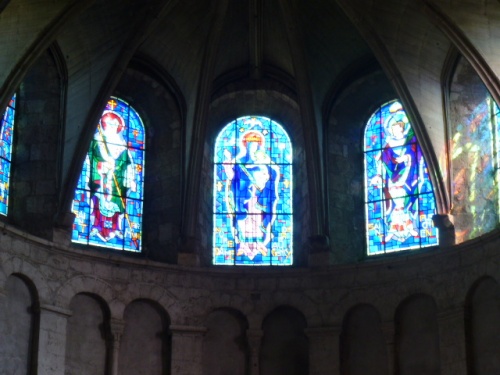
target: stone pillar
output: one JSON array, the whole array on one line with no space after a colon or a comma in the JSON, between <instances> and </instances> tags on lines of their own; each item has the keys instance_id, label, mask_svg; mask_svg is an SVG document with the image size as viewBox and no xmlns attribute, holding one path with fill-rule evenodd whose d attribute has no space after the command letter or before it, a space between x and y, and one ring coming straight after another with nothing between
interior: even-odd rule
<instances>
[{"instance_id":1,"label":"stone pillar","mask_svg":"<svg viewBox=\"0 0 500 375\"><path fill-rule=\"evenodd\" d=\"M250 350L250 356L249 360L250 364L250 368L249 375L260 375L260 365L259 360L260 350L263 334L262 330L249 329L247 332L247 337L248 343Z\"/></svg>"},{"instance_id":2,"label":"stone pillar","mask_svg":"<svg viewBox=\"0 0 500 375\"><path fill-rule=\"evenodd\" d=\"M433 220L434 224L438 229L439 235L439 245L443 247L451 246L455 244L455 229L454 225L450 219L451 219L449 215L440 215L438 214L433 216Z\"/></svg>"},{"instance_id":3,"label":"stone pillar","mask_svg":"<svg viewBox=\"0 0 500 375\"><path fill-rule=\"evenodd\" d=\"M121 338L123 334L125 323L124 321L117 319L111 319L110 324L110 330L112 351L111 370L111 375L118 375L119 363L119 355Z\"/></svg>"},{"instance_id":4,"label":"stone pillar","mask_svg":"<svg viewBox=\"0 0 500 375\"><path fill-rule=\"evenodd\" d=\"M305 329L305 333L309 340L309 375L340 375L340 357L339 353L340 347L340 327L314 327Z\"/></svg>"},{"instance_id":5,"label":"stone pillar","mask_svg":"<svg viewBox=\"0 0 500 375\"><path fill-rule=\"evenodd\" d=\"M309 237L306 245L308 256L308 262L310 267L321 267L327 266L331 264L330 257L331 255L328 236L324 235L317 235Z\"/></svg>"},{"instance_id":6,"label":"stone pillar","mask_svg":"<svg viewBox=\"0 0 500 375\"><path fill-rule=\"evenodd\" d=\"M38 350L38 364L37 362L38 375L64 375L65 371L66 330L68 317L72 315L72 311L50 305L40 305L40 324Z\"/></svg>"},{"instance_id":7,"label":"stone pillar","mask_svg":"<svg viewBox=\"0 0 500 375\"><path fill-rule=\"evenodd\" d=\"M465 317L464 307L460 307L455 309L440 313L438 317L439 329L439 338L441 375L467 375L466 350Z\"/></svg>"},{"instance_id":8,"label":"stone pillar","mask_svg":"<svg viewBox=\"0 0 500 375\"><path fill-rule=\"evenodd\" d=\"M387 321L382 324L382 332L384 336L386 344L386 348L388 364L388 370L390 375L395 374L395 365L396 361L395 354L396 353L395 348L395 326L393 321Z\"/></svg>"},{"instance_id":9,"label":"stone pillar","mask_svg":"<svg viewBox=\"0 0 500 375\"><path fill-rule=\"evenodd\" d=\"M206 328L190 326L172 325L170 329L172 340L171 369L171 375L202 375L202 353L203 337L206 332Z\"/></svg>"}]
</instances>

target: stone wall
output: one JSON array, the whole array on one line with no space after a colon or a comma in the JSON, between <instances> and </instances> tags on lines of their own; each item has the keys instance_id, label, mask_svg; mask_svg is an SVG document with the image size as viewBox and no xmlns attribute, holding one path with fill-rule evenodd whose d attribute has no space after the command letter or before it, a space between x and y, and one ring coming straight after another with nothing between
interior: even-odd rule
<instances>
[{"instance_id":1,"label":"stone wall","mask_svg":"<svg viewBox=\"0 0 500 375\"><path fill-rule=\"evenodd\" d=\"M18 91L16 105L16 114L14 128L14 138L11 174L11 184L9 206L9 221L31 233L47 239L52 239L53 218L57 212L60 178L60 143L62 132L63 89L64 75L57 68L54 51L44 53L26 76Z\"/></svg>"},{"instance_id":2,"label":"stone wall","mask_svg":"<svg viewBox=\"0 0 500 375\"><path fill-rule=\"evenodd\" d=\"M35 302L41 309L35 313L40 322L37 334L31 335L31 348L35 348L35 355L29 358L38 369L38 374L87 373L89 368L70 359L74 348L85 348L85 336L92 334L99 344L86 351L89 357L99 356L103 373L119 374L124 363L141 363L146 355L151 355L151 373L223 375L222 369L213 368L213 359L207 346L217 342L223 353L241 353L236 368L246 367L247 374L277 374L285 365L274 357L301 348L292 359L308 350L309 375L350 373L359 345L378 345L384 341L387 360L388 374L422 374L418 367L444 375L466 375L468 366L498 369L499 346L492 344L500 327L499 286L500 272L499 235L495 232L455 247L376 260L361 264L289 269L275 268L193 268L169 265L120 255L83 251L34 237L5 224L1 224L0 249L1 333L14 311L7 308L5 302L25 298L7 293L12 274L33 285ZM236 346L213 331L215 310L230 311L236 317L231 332L239 338ZM360 336L353 327L353 308L360 305L370 306L374 334ZM6 342L27 344L28 335L7 334ZM279 342L281 337L294 338L281 343L285 349L267 350L266 341ZM292 335L285 324L291 319L302 320ZM270 371L259 365L265 357L274 361ZM0 360L0 373L8 373L8 361ZM133 349L140 339L145 339L143 351ZM281 328L271 329L267 323L275 319L280 323L272 324ZM379 357L372 365L385 366ZM75 316L80 326L75 332ZM88 313L90 305L95 305L92 314ZM490 374L487 369L478 374Z\"/></svg>"},{"instance_id":3,"label":"stone wall","mask_svg":"<svg viewBox=\"0 0 500 375\"><path fill-rule=\"evenodd\" d=\"M375 71L358 79L343 90L336 93L335 103L327 119L327 145L325 149L328 184L328 219L329 233L334 263L341 263L361 261L366 257L365 222L364 165L364 133L367 122L377 108L389 101L397 98L396 94L384 74L380 71Z\"/></svg>"}]
</instances>

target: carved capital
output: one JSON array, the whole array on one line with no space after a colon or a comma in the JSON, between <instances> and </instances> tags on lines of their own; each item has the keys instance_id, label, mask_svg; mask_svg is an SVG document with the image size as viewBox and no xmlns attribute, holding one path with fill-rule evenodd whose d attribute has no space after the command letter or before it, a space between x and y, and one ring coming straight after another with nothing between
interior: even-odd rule
<instances>
[{"instance_id":1,"label":"carved capital","mask_svg":"<svg viewBox=\"0 0 500 375\"><path fill-rule=\"evenodd\" d=\"M111 319L110 322L110 332L112 336L113 341L119 341L121 337L123 334L125 326L125 322L123 320L117 319Z\"/></svg>"}]
</instances>

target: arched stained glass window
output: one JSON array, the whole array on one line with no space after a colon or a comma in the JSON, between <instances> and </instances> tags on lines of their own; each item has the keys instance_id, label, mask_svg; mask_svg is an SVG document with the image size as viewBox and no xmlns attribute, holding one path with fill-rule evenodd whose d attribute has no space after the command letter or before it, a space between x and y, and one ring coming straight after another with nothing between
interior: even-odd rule
<instances>
[{"instance_id":1,"label":"arched stained glass window","mask_svg":"<svg viewBox=\"0 0 500 375\"><path fill-rule=\"evenodd\" d=\"M248 116L239 118L228 124L223 128L216 139L214 156L214 209L213 264L218 265L291 265L293 261L293 226L292 193L293 184L292 177L292 147L288 135L281 125L268 118Z\"/></svg>"},{"instance_id":2,"label":"arched stained glass window","mask_svg":"<svg viewBox=\"0 0 500 375\"><path fill-rule=\"evenodd\" d=\"M14 94L9 103L4 113L1 124L0 143L0 215L7 215L8 209L9 192L10 182L10 173L14 125L14 121L16 100L16 95Z\"/></svg>"},{"instance_id":3,"label":"arched stained glass window","mask_svg":"<svg viewBox=\"0 0 500 375\"><path fill-rule=\"evenodd\" d=\"M73 228L72 241L77 243L138 252L141 248L144 166L145 142L145 132L143 123L137 112L126 102L117 98L110 98L98 124L80 175L73 203L73 211L76 216Z\"/></svg>"},{"instance_id":4,"label":"arched stained glass window","mask_svg":"<svg viewBox=\"0 0 500 375\"><path fill-rule=\"evenodd\" d=\"M397 101L392 101L380 107L370 118L366 127L364 140L365 162L365 193L367 249L369 255L419 248L438 245L437 229L433 225L432 218L436 211L435 199L426 164L412 127L401 104Z\"/></svg>"}]
</instances>

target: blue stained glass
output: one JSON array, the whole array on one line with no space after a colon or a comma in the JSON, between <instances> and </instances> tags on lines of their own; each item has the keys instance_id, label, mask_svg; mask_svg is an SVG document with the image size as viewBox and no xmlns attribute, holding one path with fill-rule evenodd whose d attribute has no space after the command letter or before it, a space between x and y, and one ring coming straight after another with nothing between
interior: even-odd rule
<instances>
[{"instance_id":1,"label":"blue stained glass","mask_svg":"<svg viewBox=\"0 0 500 375\"><path fill-rule=\"evenodd\" d=\"M98 124L80 175L73 203L74 220L72 241L76 243L137 252L142 250L142 217L144 174L145 135L144 126L139 116L133 108L123 100L113 97L108 101Z\"/></svg>"},{"instance_id":2,"label":"blue stained glass","mask_svg":"<svg viewBox=\"0 0 500 375\"><path fill-rule=\"evenodd\" d=\"M367 175L367 181L375 181L377 178L382 176L382 169L380 161L380 153L377 151L373 152L365 152L365 168ZM372 183L374 184L368 184L366 188L367 199L366 200L371 202L373 201L377 201L382 199L383 190L381 189L380 184Z\"/></svg>"},{"instance_id":3,"label":"blue stained glass","mask_svg":"<svg viewBox=\"0 0 500 375\"><path fill-rule=\"evenodd\" d=\"M6 216L8 212L8 205L10 182L10 173L12 150L14 124L16 97L15 93L9 102L1 121L0 144L0 214Z\"/></svg>"},{"instance_id":4,"label":"blue stained glass","mask_svg":"<svg viewBox=\"0 0 500 375\"><path fill-rule=\"evenodd\" d=\"M365 135L365 151L369 151L375 149L381 149L381 140L382 132L381 119L382 111L377 111L370 119L366 128Z\"/></svg>"},{"instance_id":5,"label":"blue stained glass","mask_svg":"<svg viewBox=\"0 0 500 375\"><path fill-rule=\"evenodd\" d=\"M383 245L385 229L385 223L383 219L384 212L384 208L381 202L371 202L366 205L367 211L367 221L368 223L367 228L368 254L370 255L380 253L384 251L384 247Z\"/></svg>"},{"instance_id":6,"label":"blue stained glass","mask_svg":"<svg viewBox=\"0 0 500 375\"><path fill-rule=\"evenodd\" d=\"M365 132L365 188L367 231L367 251L368 255L412 249L438 245L437 231L432 222L432 217L436 212L435 200L425 161L411 125L399 101L392 101L379 108L368 121Z\"/></svg>"},{"instance_id":7,"label":"blue stained glass","mask_svg":"<svg viewBox=\"0 0 500 375\"><path fill-rule=\"evenodd\" d=\"M291 265L293 261L293 221L292 198L293 181L292 170L292 149L290 139L281 125L265 117L246 116L237 119L225 126L220 132L216 140L214 152L214 207L213 264L218 265Z\"/></svg>"}]
</instances>

